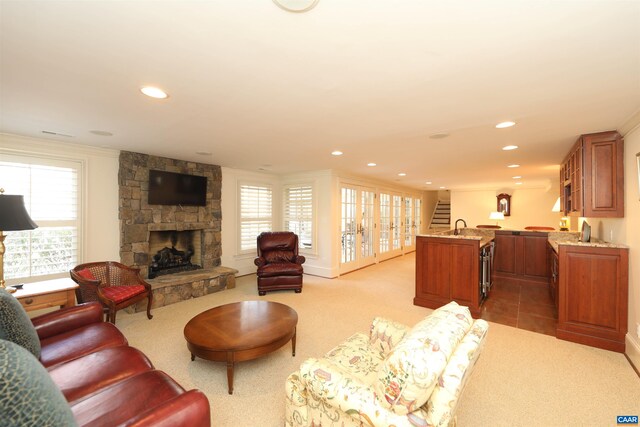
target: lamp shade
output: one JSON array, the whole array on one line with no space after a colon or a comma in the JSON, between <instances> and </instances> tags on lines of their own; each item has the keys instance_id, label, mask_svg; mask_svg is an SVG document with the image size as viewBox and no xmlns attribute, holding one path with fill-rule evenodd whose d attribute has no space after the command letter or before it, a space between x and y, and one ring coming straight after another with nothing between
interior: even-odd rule
<instances>
[{"instance_id":1,"label":"lamp shade","mask_svg":"<svg viewBox=\"0 0 640 427\"><path fill-rule=\"evenodd\" d=\"M491 212L490 215L489 219L494 220L504 220L505 218L504 213L500 212Z\"/></svg>"},{"instance_id":2,"label":"lamp shade","mask_svg":"<svg viewBox=\"0 0 640 427\"><path fill-rule=\"evenodd\" d=\"M24 199L22 195L8 195L0 194L0 230L5 231L10 231L31 230L38 227L30 217L26 210L24 203Z\"/></svg>"}]
</instances>

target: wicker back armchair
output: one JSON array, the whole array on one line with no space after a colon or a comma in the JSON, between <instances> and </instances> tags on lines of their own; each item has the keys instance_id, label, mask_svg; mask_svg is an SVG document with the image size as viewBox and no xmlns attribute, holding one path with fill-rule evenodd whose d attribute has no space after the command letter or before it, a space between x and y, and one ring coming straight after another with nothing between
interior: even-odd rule
<instances>
[{"instance_id":1,"label":"wicker back armchair","mask_svg":"<svg viewBox=\"0 0 640 427\"><path fill-rule=\"evenodd\" d=\"M81 264L70 270L71 277L79 286L76 290L76 297L79 303L98 301L107 309L107 320L115 325L116 317L116 311L129 306L147 298L147 317L151 320L152 293L151 286L140 277L139 270L113 261Z\"/></svg>"}]
</instances>

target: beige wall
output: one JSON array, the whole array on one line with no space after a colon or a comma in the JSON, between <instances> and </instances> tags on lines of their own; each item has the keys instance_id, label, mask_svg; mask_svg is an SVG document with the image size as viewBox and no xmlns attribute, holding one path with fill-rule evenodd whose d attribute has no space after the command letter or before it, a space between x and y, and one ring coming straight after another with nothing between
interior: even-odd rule
<instances>
[{"instance_id":1,"label":"beige wall","mask_svg":"<svg viewBox=\"0 0 640 427\"><path fill-rule=\"evenodd\" d=\"M83 187L81 191L81 202L83 222L80 262L86 262L104 260L119 260L118 184L118 151L90 147L85 145L71 144L42 139L23 137L5 134L0 134L0 160L3 153L19 155L27 155L78 161L82 164Z\"/></svg>"},{"instance_id":2,"label":"beige wall","mask_svg":"<svg viewBox=\"0 0 640 427\"><path fill-rule=\"evenodd\" d=\"M428 228L435 209L439 200L444 200L439 197L440 193L444 193L445 192L433 191L425 191L423 194L423 209L422 228L418 233L425 233ZM447 200L449 200L449 195L447 191L446 194Z\"/></svg>"},{"instance_id":3,"label":"beige wall","mask_svg":"<svg viewBox=\"0 0 640 427\"><path fill-rule=\"evenodd\" d=\"M459 191L451 190L451 220L453 225L456 219L464 219L469 227L474 227L481 224L496 224L495 220L489 220L489 213L497 210L497 195L501 193L511 194L511 215L498 223L502 228L511 229L522 229L527 226L549 226L559 229L560 214L550 211L558 197L558 183L554 181L546 188L521 189L509 190L511 189Z\"/></svg>"}]
</instances>

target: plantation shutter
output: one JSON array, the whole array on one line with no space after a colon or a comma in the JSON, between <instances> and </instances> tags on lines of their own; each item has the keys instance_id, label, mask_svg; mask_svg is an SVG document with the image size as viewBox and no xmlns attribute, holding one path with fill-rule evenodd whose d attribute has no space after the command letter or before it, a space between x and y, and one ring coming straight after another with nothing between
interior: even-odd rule
<instances>
[{"instance_id":1,"label":"plantation shutter","mask_svg":"<svg viewBox=\"0 0 640 427\"><path fill-rule=\"evenodd\" d=\"M240 250L245 251L256 250L256 238L261 232L272 231L272 190L269 186L249 185L240 185Z\"/></svg>"},{"instance_id":2,"label":"plantation shutter","mask_svg":"<svg viewBox=\"0 0 640 427\"><path fill-rule=\"evenodd\" d=\"M307 250L312 250L314 245L313 238L313 187L310 185L303 185L299 186L292 186L285 188L284 201L284 226L285 230L293 232L298 235L299 245L300 249Z\"/></svg>"},{"instance_id":3,"label":"plantation shutter","mask_svg":"<svg viewBox=\"0 0 640 427\"><path fill-rule=\"evenodd\" d=\"M27 212L38 226L36 230L7 232L5 243L7 249L4 260L5 278L14 282L37 276L41 280L68 274L68 270L78 264L79 254L79 232L80 228L79 209L79 163L30 158L23 158L3 155L0 165L0 182L4 186L6 194L16 194L23 195Z\"/></svg>"}]
</instances>

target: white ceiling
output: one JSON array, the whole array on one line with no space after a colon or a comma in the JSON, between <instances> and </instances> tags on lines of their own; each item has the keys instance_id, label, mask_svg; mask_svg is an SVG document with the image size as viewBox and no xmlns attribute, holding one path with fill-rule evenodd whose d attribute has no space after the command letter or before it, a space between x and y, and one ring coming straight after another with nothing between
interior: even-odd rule
<instances>
[{"instance_id":1,"label":"white ceiling","mask_svg":"<svg viewBox=\"0 0 640 427\"><path fill-rule=\"evenodd\" d=\"M255 171L262 169L281 174L323 169L336 169L421 189L514 188L512 176L522 175L523 188L548 185L557 175L558 165L579 134L620 128L640 107L640 1L565 1L561 0L439 1L321 0L309 13L288 13L269 0L181 1L4 1L0 1L0 132L134 151ZM157 85L171 94L167 100L157 101L139 94L142 85ZM504 120L517 121L516 127L500 130L493 126ZM111 131L111 137L93 135L90 130ZM47 136L42 130L68 134L73 137ZM429 135L446 132L450 137L430 140ZM500 150L507 143L521 148L510 152ZM329 155L336 148L345 153L340 158ZM516 170L505 167L513 162L523 165ZM212 152L210 156L196 154L197 150Z\"/></svg>"}]
</instances>

